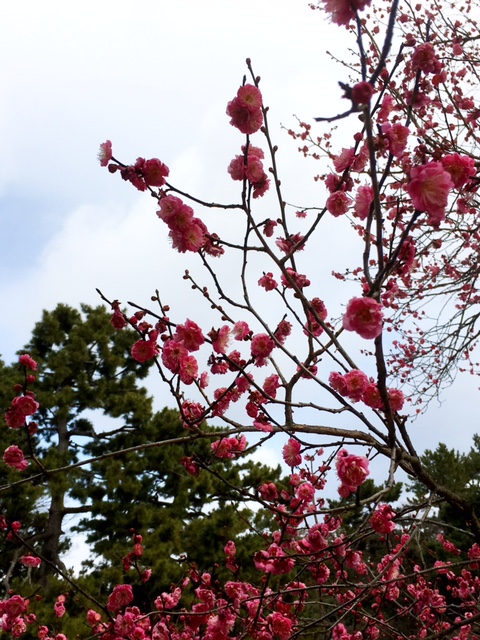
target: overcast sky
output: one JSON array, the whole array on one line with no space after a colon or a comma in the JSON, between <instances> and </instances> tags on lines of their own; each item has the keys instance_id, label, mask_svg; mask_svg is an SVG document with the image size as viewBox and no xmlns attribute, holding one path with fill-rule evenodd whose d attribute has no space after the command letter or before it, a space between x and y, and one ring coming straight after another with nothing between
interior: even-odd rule
<instances>
[{"instance_id":1,"label":"overcast sky","mask_svg":"<svg viewBox=\"0 0 480 640\"><path fill-rule=\"evenodd\" d=\"M100 167L96 157L100 142L111 138L117 158L132 163L139 156L158 157L170 167L171 183L208 200L236 199L238 188L226 174L226 167L239 149L242 137L228 124L225 109L246 74L245 57L251 57L255 72L262 77L261 86L278 150L278 160L287 199L300 205L317 205L321 188L311 178L318 169L296 152L297 145L279 126L295 127L295 115L307 121L318 115L329 115L345 108L336 81L347 80L345 69L330 60L327 50L340 57L348 44L346 30L330 24L302 0L243 0L242 4L221 0L141 0L85 0L81 3L49 0L19 0L0 7L0 70L3 88L0 97L0 292L3 312L0 316L0 352L7 363L27 340L43 309L53 309L58 302L98 304L97 286L110 298L147 304L154 289L167 290L166 296L176 296L185 259L169 250L165 228L155 215L154 201ZM445 394L446 404L415 421L413 440L421 447L435 447L438 439L465 450L472 434L478 431L478 381L462 376L461 383ZM343 236L332 237L329 252L318 257L319 265L340 269L346 241Z\"/></svg>"}]
</instances>

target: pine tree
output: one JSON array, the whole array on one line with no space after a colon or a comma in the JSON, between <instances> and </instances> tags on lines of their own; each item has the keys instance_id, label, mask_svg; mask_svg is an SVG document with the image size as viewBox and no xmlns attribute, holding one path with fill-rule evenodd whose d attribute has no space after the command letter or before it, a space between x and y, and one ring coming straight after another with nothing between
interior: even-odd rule
<instances>
[{"instance_id":1,"label":"pine tree","mask_svg":"<svg viewBox=\"0 0 480 640\"><path fill-rule=\"evenodd\" d=\"M64 530L67 517L88 511L88 506L73 505L69 498L71 489L86 472L81 467L72 469L69 474L55 473L52 470L81 461L85 456L84 450L87 442L98 437L101 430L97 425L103 415L117 420L119 430L130 428L151 415L151 400L138 382L147 375L149 366L138 363L130 357L130 347L133 336L133 331L117 332L111 325L109 315L104 307L93 308L83 304L80 311L60 303L53 312L44 312L41 321L36 324L29 342L22 351L30 354L38 363L38 374L34 389L40 408L35 418L38 423L38 432L25 443L25 453L29 453L33 460L29 468L30 474L38 476L34 484L38 487L35 506L24 514L31 523L28 537L34 549L43 559L40 571L43 585L47 585L49 576L58 568L66 571L60 555L68 548L69 542ZM18 437L26 438L26 434L15 431L15 443L19 444ZM25 484L20 486L20 493L28 491ZM7 499L14 500L11 492Z\"/></svg>"}]
</instances>

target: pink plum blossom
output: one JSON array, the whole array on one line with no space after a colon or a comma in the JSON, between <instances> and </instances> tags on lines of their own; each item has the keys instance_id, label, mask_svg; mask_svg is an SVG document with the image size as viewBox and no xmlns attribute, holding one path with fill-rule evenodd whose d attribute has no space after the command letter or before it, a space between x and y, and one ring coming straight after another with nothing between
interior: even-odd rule
<instances>
[{"instance_id":1,"label":"pink plum blossom","mask_svg":"<svg viewBox=\"0 0 480 640\"><path fill-rule=\"evenodd\" d=\"M228 103L226 113L231 117L230 124L238 129L245 134L250 135L259 130L263 123L263 114L261 109L262 103L262 98L260 90L256 87L247 83L239 89L236 96L232 101Z\"/></svg>"},{"instance_id":2,"label":"pink plum blossom","mask_svg":"<svg viewBox=\"0 0 480 640\"><path fill-rule=\"evenodd\" d=\"M287 556L281 547L274 543L267 550L259 551L254 554L254 563L257 569L259 570L277 575L288 573L292 570L295 564L295 560Z\"/></svg>"},{"instance_id":3,"label":"pink plum blossom","mask_svg":"<svg viewBox=\"0 0 480 640\"><path fill-rule=\"evenodd\" d=\"M333 158L333 162L335 169L338 173L342 173L345 169L349 168L352 162L355 155L355 150L353 146L349 148L343 148L340 154Z\"/></svg>"},{"instance_id":4,"label":"pink plum blossom","mask_svg":"<svg viewBox=\"0 0 480 640\"><path fill-rule=\"evenodd\" d=\"M29 555L25 555L20 558L21 563L25 566L30 567L37 568L41 563L41 559L38 557L33 556Z\"/></svg>"},{"instance_id":5,"label":"pink plum blossom","mask_svg":"<svg viewBox=\"0 0 480 640\"><path fill-rule=\"evenodd\" d=\"M297 273L296 271L289 267L288 266L285 270L291 280L293 280L296 286L301 289L305 287L310 286L311 282L304 274ZM293 288L293 286L288 279L285 274L282 274L281 279L282 285L287 288Z\"/></svg>"},{"instance_id":6,"label":"pink plum blossom","mask_svg":"<svg viewBox=\"0 0 480 640\"><path fill-rule=\"evenodd\" d=\"M342 485L339 490L340 495L347 498L350 493L354 493L361 484L365 481L369 474L369 462L367 458L349 453L346 449L341 449L337 455L336 466L337 473Z\"/></svg>"},{"instance_id":7,"label":"pink plum blossom","mask_svg":"<svg viewBox=\"0 0 480 640\"><path fill-rule=\"evenodd\" d=\"M142 158L138 158L134 166L136 172L142 176L146 184L151 187L160 187L164 185L169 174L169 168L157 158L146 160Z\"/></svg>"},{"instance_id":8,"label":"pink plum blossom","mask_svg":"<svg viewBox=\"0 0 480 640\"><path fill-rule=\"evenodd\" d=\"M15 445L10 445L5 451L3 455L3 459L6 464L12 468L22 471L28 467L29 463L24 457L24 453L19 447Z\"/></svg>"},{"instance_id":9,"label":"pink plum blossom","mask_svg":"<svg viewBox=\"0 0 480 640\"><path fill-rule=\"evenodd\" d=\"M263 366L265 358L269 356L275 346L275 343L271 337L266 334L257 334L252 338L251 345L251 352L252 356L255 360L255 364L258 366Z\"/></svg>"},{"instance_id":10,"label":"pink plum blossom","mask_svg":"<svg viewBox=\"0 0 480 640\"><path fill-rule=\"evenodd\" d=\"M272 374L266 378L263 385L263 389L267 395L268 395L272 398L276 398L277 391L280 386L280 377L276 374Z\"/></svg>"},{"instance_id":11,"label":"pink plum blossom","mask_svg":"<svg viewBox=\"0 0 480 640\"><path fill-rule=\"evenodd\" d=\"M290 336L292 329L292 324L286 320L281 320L274 332L274 336L279 343L283 345L285 342L288 336Z\"/></svg>"},{"instance_id":12,"label":"pink plum blossom","mask_svg":"<svg viewBox=\"0 0 480 640\"><path fill-rule=\"evenodd\" d=\"M450 173L446 170L441 162L432 162L422 165L414 166L410 173L410 181L407 187L408 192L416 209L421 212L427 212L429 217L429 222L434 225L437 225L443 221L445 217L445 211L447 204L450 190L454 185Z\"/></svg>"},{"instance_id":13,"label":"pink plum blossom","mask_svg":"<svg viewBox=\"0 0 480 640\"><path fill-rule=\"evenodd\" d=\"M174 340L182 343L189 352L197 351L205 341L201 328L193 321L189 319L187 319L184 325L177 325L175 334L174 335Z\"/></svg>"},{"instance_id":14,"label":"pink plum blossom","mask_svg":"<svg viewBox=\"0 0 480 640\"><path fill-rule=\"evenodd\" d=\"M327 200L326 205L327 210L335 217L338 217L347 213L349 207L352 203L352 200L342 191L336 191L330 195Z\"/></svg>"},{"instance_id":15,"label":"pink plum blossom","mask_svg":"<svg viewBox=\"0 0 480 640\"><path fill-rule=\"evenodd\" d=\"M112 158L112 144L110 140L105 141L107 142L101 144L98 155L98 159L102 167L107 166L109 162Z\"/></svg>"},{"instance_id":16,"label":"pink plum blossom","mask_svg":"<svg viewBox=\"0 0 480 640\"><path fill-rule=\"evenodd\" d=\"M389 143L389 152L395 157L401 157L405 150L410 132L408 128L400 123L396 123L392 125L387 122L382 125L382 132L388 141Z\"/></svg>"},{"instance_id":17,"label":"pink plum blossom","mask_svg":"<svg viewBox=\"0 0 480 640\"><path fill-rule=\"evenodd\" d=\"M362 221L366 219L369 215L374 196L373 189L370 185L363 185L358 188L357 193L355 198L354 209L354 215Z\"/></svg>"},{"instance_id":18,"label":"pink plum blossom","mask_svg":"<svg viewBox=\"0 0 480 640\"><path fill-rule=\"evenodd\" d=\"M348 387L347 386L344 375L337 372L331 372L329 379L329 383L333 390L342 396L347 396Z\"/></svg>"},{"instance_id":19,"label":"pink plum blossom","mask_svg":"<svg viewBox=\"0 0 480 640\"><path fill-rule=\"evenodd\" d=\"M107 605L107 609L112 612L117 612L123 607L129 604L133 599L133 593L132 586L127 584L122 584L114 587L114 591L110 594Z\"/></svg>"},{"instance_id":20,"label":"pink plum blossom","mask_svg":"<svg viewBox=\"0 0 480 640\"><path fill-rule=\"evenodd\" d=\"M287 465L291 467L299 466L302 461L302 456L300 453L301 449L301 445L299 441L294 438L290 438L284 446L282 451L284 460Z\"/></svg>"},{"instance_id":21,"label":"pink plum blossom","mask_svg":"<svg viewBox=\"0 0 480 640\"><path fill-rule=\"evenodd\" d=\"M374 93L374 88L369 82L363 81L358 83L352 88L351 95L352 102L357 105L364 105L369 104L372 97Z\"/></svg>"},{"instance_id":22,"label":"pink plum blossom","mask_svg":"<svg viewBox=\"0 0 480 640\"><path fill-rule=\"evenodd\" d=\"M451 177L453 182L453 186L457 189L460 189L468 183L471 177L475 176L476 172L476 164L475 159L469 156L463 156L455 153L443 157L441 161L443 167L447 170Z\"/></svg>"},{"instance_id":23,"label":"pink plum blossom","mask_svg":"<svg viewBox=\"0 0 480 640\"><path fill-rule=\"evenodd\" d=\"M352 298L349 302L343 320L343 326L346 330L355 332L365 339L373 339L380 335L382 331L383 321L383 309L381 304L372 298L363 297L361 298Z\"/></svg>"},{"instance_id":24,"label":"pink plum blossom","mask_svg":"<svg viewBox=\"0 0 480 640\"><path fill-rule=\"evenodd\" d=\"M164 342L161 357L163 364L173 373L178 373L180 369L180 364L182 359L188 356L188 351L182 343L172 339L169 339Z\"/></svg>"},{"instance_id":25,"label":"pink plum blossom","mask_svg":"<svg viewBox=\"0 0 480 640\"><path fill-rule=\"evenodd\" d=\"M264 152L259 148L251 145L248 148L242 145L242 155L237 155L230 163L228 170L233 180L242 181L246 179L253 188L253 197L257 198L263 195L269 188L270 181L264 170L262 161L264 157Z\"/></svg>"},{"instance_id":26,"label":"pink plum blossom","mask_svg":"<svg viewBox=\"0 0 480 640\"><path fill-rule=\"evenodd\" d=\"M62 618L65 614L66 612L65 603L66 599L65 595L61 594L62 595L59 595L55 603L54 608L55 613L58 618Z\"/></svg>"},{"instance_id":27,"label":"pink plum blossom","mask_svg":"<svg viewBox=\"0 0 480 640\"><path fill-rule=\"evenodd\" d=\"M308 310L307 315L308 319L304 329L305 336L310 334L316 337L320 336L325 331L322 323L326 320L328 313L325 304L320 298L317 297L308 302L312 310Z\"/></svg>"},{"instance_id":28,"label":"pink plum blossom","mask_svg":"<svg viewBox=\"0 0 480 640\"><path fill-rule=\"evenodd\" d=\"M262 96L260 90L256 86L249 84L245 84L239 88L237 93L237 97L240 103L251 111L254 111L262 108Z\"/></svg>"},{"instance_id":29,"label":"pink plum blossom","mask_svg":"<svg viewBox=\"0 0 480 640\"><path fill-rule=\"evenodd\" d=\"M37 362L28 354L22 354L19 358L19 363L29 369L33 370L33 371L37 370Z\"/></svg>"},{"instance_id":30,"label":"pink plum blossom","mask_svg":"<svg viewBox=\"0 0 480 640\"><path fill-rule=\"evenodd\" d=\"M33 393L28 392L23 396L18 396L13 399L10 407L5 414L5 421L10 428L18 428L26 424L26 417L35 414L39 407L39 403L34 398Z\"/></svg>"},{"instance_id":31,"label":"pink plum blossom","mask_svg":"<svg viewBox=\"0 0 480 640\"><path fill-rule=\"evenodd\" d=\"M180 380L186 385L192 384L198 377L198 365L197 361L195 357L191 355L185 355L180 359L178 372Z\"/></svg>"},{"instance_id":32,"label":"pink plum blossom","mask_svg":"<svg viewBox=\"0 0 480 640\"><path fill-rule=\"evenodd\" d=\"M345 395L355 402L361 400L369 381L368 376L362 371L354 369L344 375L344 380L346 387L346 391Z\"/></svg>"},{"instance_id":33,"label":"pink plum blossom","mask_svg":"<svg viewBox=\"0 0 480 640\"><path fill-rule=\"evenodd\" d=\"M441 69L441 64L436 56L434 46L429 42L418 45L415 49L412 56L412 66L415 70L419 70L426 74L433 73L438 73Z\"/></svg>"},{"instance_id":34,"label":"pink plum blossom","mask_svg":"<svg viewBox=\"0 0 480 640\"><path fill-rule=\"evenodd\" d=\"M146 340L140 339L132 345L131 352L132 357L138 362L143 363L154 358L159 352L159 348L155 340Z\"/></svg>"},{"instance_id":35,"label":"pink plum blossom","mask_svg":"<svg viewBox=\"0 0 480 640\"><path fill-rule=\"evenodd\" d=\"M232 332L233 336L235 340L242 341L246 339L250 333L250 329L248 325L245 321L237 321L234 325Z\"/></svg>"},{"instance_id":36,"label":"pink plum blossom","mask_svg":"<svg viewBox=\"0 0 480 640\"><path fill-rule=\"evenodd\" d=\"M293 621L289 618L282 614L278 612L274 612L267 617L267 621L272 631L274 637L280 640L287 640L291 637L292 633Z\"/></svg>"},{"instance_id":37,"label":"pink plum blossom","mask_svg":"<svg viewBox=\"0 0 480 640\"><path fill-rule=\"evenodd\" d=\"M390 505L386 504L380 504L370 518L370 523L375 532L381 535L387 535L391 533L395 530L395 525L392 521L396 515Z\"/></svg>"},{"instance_id":38,"label":"pink plum blossom","mask_svg":"<svg viewBox=\"0 0 480 640\"><path fill-rule=\"evenodd\" d=\"M213 349L216 353L223 354L225 353L228 347L230 340L230 329L228 325L223 325L219 330L213 329L208 333L208 335L212 342Z\"/></svg>"},{"instance_id":39,"label":"pink plum blossom","mask_svg":"<svg viewBox=\"0 0 480 640\"><path fill-rule=\"evenodd\" d=\"M258 284L263 287L266 291L270 291L274 290L278 287L278 283L276 281L273 276L273 273L269 272L268 273L264 273L264 275L259 279Z\"/></svg>"},{"instance_id":40,"label":"pink plum blossom","mask_svg":"<svg viewBox=\"0 0 480 640\"><path fill-rule=\"evenodd\" d=\"M246 449L247 443L245 436L243 434L239 437L223 438L219 441L213 442L211 446L215 456L219 458L233 459L243 452Z\"/></svg>"}]
</instances>

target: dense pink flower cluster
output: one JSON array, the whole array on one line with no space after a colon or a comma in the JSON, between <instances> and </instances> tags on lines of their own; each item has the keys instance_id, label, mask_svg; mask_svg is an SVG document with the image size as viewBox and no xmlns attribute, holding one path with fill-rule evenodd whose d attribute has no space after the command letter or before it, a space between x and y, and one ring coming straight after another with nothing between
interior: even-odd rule
<instances>
[{"instance_id":1,"label":"dense pink flower cluster","mask_svg":"<svg viewBox=\"0 0 480 640\"><path fill-rule=\"evenodd\" d=\"M58 596L54 606L55 615L59 618L61 618L65 615L66 611L65 603L66 601L66 596L62 594Z\"/></svg>"},{"instance_id":2,"label":"dense pink flower cluster","mask_svg":"<svg viewBox=\"0 0 480 640\"><path fill-rule=\"evenodd\" d=\"M358 333L363 339L373 339L381 334L383 325L383 309L381 304L372 298L366 297L360 298L352 298L347 305L346 311L343 317L343 325L344 329Z\"/></svg>"},{"instance_id":3,"label":"dense pink flower cluster","mask_svg":"<svg viewBox=\"0 0 480 640\"><path fill-rule=\"evenodd\" d=\"M156 599L154 603L156 608L161 611L166 610L174 609L178 604L180 600L182 593L181 587L175 587L171 593L164 592L159 596Z\"/></svg>"},{"instance_id":4,"label":"dense pink flower cluster","mask_svg":"<svg viewBox=\"0 0 480 640\"><path fill-rule=\"evenodd\" d=\"M28 354L22 354L19 358L19 363L23 366L34 371L37 370L38 365L36 361Z\"/></svg>"},{"instance_id":5,"label":"dense pink flower cluster","mask_svg":"<svg viewBox=\"0 0 480 640\"><path fill-rule=\"evenodd\" d=\"M142 337L132 347L132 356L145 363L160 351L183 421L192 436L212 437L203 421L222 416L246 393L246 421L235 423L225 415L225 423L258 429L265 440L286 425L283 459L292 469L289 481L276 484L262 477L260 487L248 490L275 519L273 530L262 532L264 541L254 551L254 565L263 574L258 586L241 582L234 541L226 542L224 564L235 576L228 583L192 568L183 583L177 583L154 599L157 611L149 617L132 605L133 594L129 585L117 585L109 600L110 619L106 624L91 610L86 617L97 637L163 640L216 640L243 635L256 640L286 640L302 633L318 613L318 598L304 619L299 614L312 591L305 584L281 578L296 568L296 578L308 574L333 607L314 631L337 640L374 640L403 631L413 638L449 634L464 640L476 629L480 584L476 571L480 562L480 547L474 544L458 568L439 560L418 568L408 548L410 520L387 504L360 505L373 510L352 534L320 493L332 468L332 448L342 499L356 492L369 477L369 459L339 448L338 442L373 443L369 457L384 454L391 424L380 412L403 410L404 392L380 385L382 366L402 379L421 368L416 358L429 353L431 336L422 336L417 345L409 332L405 347L395 344L395 331L404 329L402 313L418 321L414 290L422 301L446 283L462 287L458 302L476 304L479 294L468 276L480 244L476 228L476 160L469 156L469 140L475 140L480 117L474 97L461 83L474 59L467 54L470 25L455 25L453 40L443 22L439 38L435 15L422 6L396 16L395 34L382 45L386 14L374 10L360 16L371 0L318 0L333 22L357 32L362 80L352 87L341 85L353 107L365 108L351 145L337 154L331 133L314 133L309 124L301 124L302 153L315 159L330 158L335 172L317 175L329 192L325 209L336 218L352 212L353 227L364 247L360 261L337 275L339 280L354 280L361 285L363 296L350 299L343 318L343 328L371 341L382 335L385 307L391 315L384 325L403 361L383 359L379 341L375 346L376 379L355 368L345 346L351 341L333 323L326 325L327 309L321 298L305 299L304 288L324 286L315 271L304 275L299 252L314 235L326 211L320 210L304 235L296 231L282 200L279 211L250 210L250 201L235 208L245 210L248 231L240 243L228 242L223 245L242 254L243 264L257 264L263 275L251 279L286 304L276 329L255 307L243 277L243 299L230 298L213 269L214 293L191 283L219 315L208 335L190 319L178 325L165 319L163 330L131 322L115 307L113 324L119 328L133 323ZM133 166L116 165L109 140L100 148L99 161L143 191L158 186L159 216L168 225L173 246L181 252L221 253L220 243L165 181L169 170L158 160L138 159ZM369 433L367 440L337 423L318 426L318 433L330 438L326 459L315 465L316 429L302 428L301 412L322 408L322 401L292 394L301 377L321 376L327 355L334 357L342 373L330 373L333 410L357 415ZM248 136L262 129L265 113L256 80L241 87L226 109L232 125ZM263 165L264 153L248 141L227 169L257 199L270 184ZM213 458L233 459L247 451L247 443L241 427L214 434ZM307 334L306 349L278 349L279 358L271 358L274 348L284 344L294 325L299 335ZM254 333L243 320L234 325L230 314L241 309L252 313L263 333ZM179 461L186 472L196 477L208 463L187 454ZM206 371L199 373L196 354L205 343L211 345ZM453 543L439 535L441 556L460 553ZM178 381L191 386L203 404L186 400ZM450 216L440 238L438 226L445 220L449 199L462 216ZM384 61L381 52L399 42L403 54ZM394 442L400 466L407 464L401 437ZM25 464L21 450L9 452L11 466ZM225 376L224 386L209 390L209 376ZM359 402L375 411L364 414L349 403ZM443 345L436 344L430 357L440 360ZM424 212L432 228L423 229L418 214ZM23 387L19 392L27 405L34 398ZM264 382L253 374L269 364ZM382 94L370 110L375 86ZM265 126L264 134L274 157L275 149ZM395 416L394 424L401 429L406 416ZM447 601L456 598L454 610L447 615ZM370 50L365 52L362 33L368 35ZM326 390L323 376L315 380L320 390ZM288 421L278 417L281 409L289 411ZM283 359L290 358L290 371L283 370ZM387 554L381 557L379 543L385 543ZM360 350L366 359L373 347ZM281 182L273 165L275 185ZM374 547L363 545L368 535ZM415 521L416 536L423 526ZM433 23L425 30L425 16ZM228 347L234 339L238 350Z\"/></svg>"},{"instance_id":6,"label":"dense pink flower cluster","mask_svg":"<svg viewBox=\"0 0 480 640\"><path fill-rule=\"evenodd\" d=\"M230 124L245 134L250 135L258 131L263 124L262 97L260 90L252 84L246 84L239 88L237 95L233 100L228 103L226 113L231 117Z\"/></svg>"},{"instance_id":7,"label":"dense pink flower cluster","mask_svg":"<svg viewBox=\"0 0 480 640\"><path fill-rule=\"evenodd\" d=\"M168 195L160 199L160 209L157 213L158 217L164 221L170 229L169 236L171 238L173 247L182 253L189 251L196 252L203 248L205 248L209 241L207 236L208 232L204 224L200 219L195 217L193 209L188 205L184 204L179 197Z\"/></svg>"},{"instance_id":8,"label":"dense pink flower cluster","mask_svg":"<svg viewBox=\"0 0 480 640\"><path fill-rule=\"evenodd\" d=\"M341 449L337 455L336 462L336 466L337 474L341 482L339 493L344 499L356 491L361 484L365 481L369 474L369 462L367 458L348 453L347 449Z\"/></svg>"},{"instance_id":9,"label":"dense pink flower cluster","mask_svg":"<svg viewBox=\"0 0 480 640\"><path fill-rule=\"evenodd\" d=\"M26 424L26 418L35 414L39 407L39 403L35 399L33 392L28 391L22 396L18 396L13 399L10 407L5 414L5 421L10 428L20 428Z\"/></svg>"},{"instance_id":10,"label":"dense pink flower cluster","mask_svg":"<svg viewBox=\"0 0 480 640\"><path fill-rule=\"evenodd\" d=\"M264 152L259 148L251 145L247 146L245 144L242 148L242 155L238 155L229 163L228 172L233 180L242 181L246 179L253 189L253 197L256 198L263 196L269 187L270 181L263 167Z\"/></svg>"},{"instance_id":11,"label":"dense pink flower cluster","mask_svg":"<svg viewBox=\"0 0 480 640\"><path fill-rule=\"evenodd\" d=\"M211 447L216 457L221 458L234 459L246 449L247 443L246 437L243 434L238 437L224 438L212 443Z\"/></svg>"},{"instance_id":12,"label":"dense pink flower cluster","mask_svg":"<svg viewBox=\"0 0 480 640\"><path fill-rule=\"evenodd\" d=\"M196 358L190 354L189 350L183 342L174 338L175 339L167 339L163 344L161 356L162 362L173 374L178 374L180 379L184 384L189 385L193 383L198 378L198 364ZM196 347L196 348L190 350L196 350L197 347L195 342L192 343L190 334L186 343L191 347Z\"/></svg>"},{"instance_id":13,"label":"dense pink flower cluster","mask_svg":"<svg viewBox=\"0 0 480 640\"><path fill-rule=\"evenodd\" d=\"M282 547L275 543L273 543L267 550L259 551L254 554L254 563L257 569L275 575L279 575L288 573L293 569L295 562L293 558L288 557Z\"/></svg>"},{"instance_id":14,"label":"dense pink flower cluster","mask_svg":"<svg viewBox=\"0 0 480 640\"><path fill-rule=\"evenodd\" d=\"M343 375L337 372L332 372L329 378L329 382L332 388L338 393L344 397L348 398L354 402L362 401L368 406L374 409L384 410L384 404L382 400L376 383L369 379L366 374L361 371L354 369ZM398 389L387 389L391 409L395 412L401 411L403 407L405 399L403 392Z\"/></svg>"},{"instance_id":15,"label":"dense pink flower cluster","mask_svg":"<svg viewBox=\"0 0 480 640\"><path fill-rule=\"evenodd\" d=\"M145 191L149 188L156 187L161 187L166 184L166 179L169 174L169 168L157 158L147 159L138 157L134 165L121 165L113 163L108 163L113 159L112 152L112 142L108 140L100 146L100 150L98 156L101 166L108 166L109 171L112 173L119 171L121 176L125 181L130 181L139 191Z\"/></svg>"},{"instance_id":16,"label":"dense pink flower cluster","mask_svg":"<svg viewBox=\"0 0 480 640\"><path fill-rule=\"evenodd\" d=\"M2 632L10 632L14 638L18 638L26 632L27 628L27 624L33 624L36 620L35 615L26 613L29 604L29 600L25 599L18 595L13 595L6 600L0 602L0 628Z\"/></svg>"}]
</instances>

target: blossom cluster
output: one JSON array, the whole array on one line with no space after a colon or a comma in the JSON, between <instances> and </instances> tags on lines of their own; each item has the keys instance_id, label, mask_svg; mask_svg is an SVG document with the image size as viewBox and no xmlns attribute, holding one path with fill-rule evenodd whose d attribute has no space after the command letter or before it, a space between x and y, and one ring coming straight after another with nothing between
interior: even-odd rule
<instances>
[{"instance_id":1,"label":"blossom cluster","mask_svg":"<svg viewBox=\"0 0 480 640\"><path fill-rule=\"evenodd\" d=\"M264 158L264 153L260 148L250 145L242 147L242 155L237 155L231 162L228 168L228 172L233 180L242 181L247 180L253 189L253 197L256 198L263 196L269 187L270 181L264 170L262 161Z\"/></svg>"},{"instance_id":2,"label":"blossom cluster","mask_svg":"<svg viewBox=\"0 0 480 640\"><path fill-rule=\"evenodd\" d=\"M263 105L261 92L256 86L249 84L245 84L239 88L236 97L228 103L226 113L231 117L230 124L238 129L244 134L250 135L258 131L263 123L263 116L262 107Z\"/></svg>"},{"instance_id":3,"label":"blossom cluster","mask_svg":"<svg viewBox=\"0 0 480 640\"><path fill-rule=\"evenodd\" d=\"M369 463L367 458L349 453L346 449L342 449L337 453L336 464L337 475L342 483L338 490L341 497L345 498L356 491L365 481L369 474Z\"/></svg>"},{"instance_id":4,"label":"blossom cluster","mask_svg":"<svg viewBox=\"0 0 480 640\"><path fill-rule=\"evenodd\" d=\"M13 429L19 429L25 426L32 436L37 430L37 423L31 420L27 425L27 419L35 414L39 408L39 404L35 398L34 392L28 389L27 385L35 382L35 376L28 371L36 371L38 366L37 362L28 354L22 354L19 358L19 363L23 368L25 372L25 383L14 385L15 392L23 394L14 397L9 407L4 416L7 426ZM23 471L28 467L29 463L25 458L24 453L17 445L11 445L4 450L3 459L4 463L10 467L19 471Z\"/></svg>"},{"instance_id":5,"label":"blossom cluster","mask_svg":"<svg viewBox=\"0 0 480 640\"><path fill-rule=\"evenodd\" d=\"M209 234L205 225L199 218L195 217L193 209L179 198L172 195L167 195L160 198L160 208L156 215L165 222L169 229L169 236L172 241L172 246L182 253L189 251L196 252L202 249L212 256L217 256L223 254L223 249L214 243L215 238Z\"/></svg>"},{"instance_id":6,"label":"blossom cluster","mask_svg":"<svg viewBox=\"0 0 480 640\"><path fill-rule=\"evenodd\" d=\"M385 407L377 384L363 372L357 369L353 369L345 374L341 374L337 372L332 372L329 377L330 386L338 393L342 396L356 402L361 401L371 408L384 411ZM401 411L405 400L404 393L398 389L387 389L390 407L392 411L397 412Z\"/></svg>"},{"instance_id":7,"label":"blossom cluster","mask_svg":"<svg viewBox=\"0 0 480 640\"><path fill-rule=\"evenodd\" d=\"M113 153L111 140L107 140L106 142L101 144L98 156L101 167L107 167L112 174L119 170L123 179L132 183L139 191L145 191L149 188L156 187L161 187L166 184L166 179L169 174L169 168L157 158L154 158L146 160L139 157L133 165L123 165L113 162Z\"/></svg>"}]
</instances>

